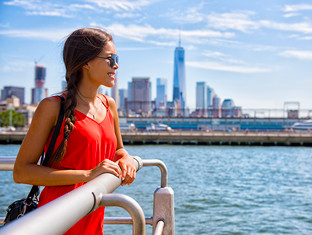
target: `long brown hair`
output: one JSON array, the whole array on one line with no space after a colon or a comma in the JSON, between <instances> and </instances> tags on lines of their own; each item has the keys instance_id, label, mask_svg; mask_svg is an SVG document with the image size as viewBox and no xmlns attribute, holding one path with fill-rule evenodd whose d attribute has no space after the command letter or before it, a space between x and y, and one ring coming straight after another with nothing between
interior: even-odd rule
<instances>
[{"instance_id":1,"label":"long brown hair","mask_svg":"<svg viewBox=\"0 0 312 235\"><path fill-rule=\"evenodd\" d=\"M62 159L66 151L67 143L70 134L74 127L76 119L75 116L75 110L77 103L76 97L78 85L82 77L82 67L97 56L99 55L108 41L112 41L112 36L106 32L102 30L93 28L83 28L75 31L69 36L65 42L63 52L63 59L65 66L66 70L66 74L65 76L67 84L66 90L67 94L65 100L65 112L64 119L65 117L64 137L61 143L49 161L49 165L55 164L59 163Z\"/></svg>"}]
</instances>

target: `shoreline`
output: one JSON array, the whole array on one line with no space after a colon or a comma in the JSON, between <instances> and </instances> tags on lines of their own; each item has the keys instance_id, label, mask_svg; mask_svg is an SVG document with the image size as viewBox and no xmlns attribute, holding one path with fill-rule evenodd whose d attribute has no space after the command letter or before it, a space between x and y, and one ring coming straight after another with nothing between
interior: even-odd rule
<instances>
[{"instance_id":1,"label":"shoreline","mask_svg":"<svg viewBox=\"0 0 312 235\"><path fill-rule=\"evenodd\" d=\"M243 145L251 146L255 145L262 146L312 146L312 133L279 132L214 132L192 131L174 131L172 132L121 132L124 144L132 145L153 144L191 145ZM14 132L0 132L0 144L21 144L27 132L25 131L18 131Z\"/></svg>"}]
</instances>

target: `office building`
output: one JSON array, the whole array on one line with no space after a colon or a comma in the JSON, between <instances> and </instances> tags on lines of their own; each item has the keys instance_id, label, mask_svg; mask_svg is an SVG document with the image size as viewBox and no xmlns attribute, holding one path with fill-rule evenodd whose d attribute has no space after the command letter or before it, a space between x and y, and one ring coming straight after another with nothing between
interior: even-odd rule
<instances>
[{"instance_id":1,"label":"office building","mask_svg":"<svg viewBox=\"0 0 312 235\"><path fill-rule=\"evenodd\" d=\"M157 78L156 96L156 110L163 109L167 108L166 107L167 101L167 80L163 78Z\"/></svg>"},{"instance_id":2,"label":"office building","mask_svg":"<svg viewBox=\"0 0 312 235\"><path fill-rule=\"evenodd\" d=\"M119 99L120 103L119 108L120 110L124 110L128 109L126 107L128 94L128 90L126 89L119 89Z\"/></svg>"},{"instance_id":3,"label":"office building","mask_svg":"<svg viewBox=\"0 0 312 235\"><path fill-rule=\"evenodd\" d=\"M36 65L35 68L35 88L32 89L32 104L40 102L43 98L47 97L47 89L44 88L45 79L46 75L46 68L42 66Z\"/></svg>"},{"instance_id":4,"label":"office building","mask_svg":"<svg viewBox=\"0 0 312 235\"><path fill-rule=\"evenodd\" d=\"M132 82L130 82L132 81L128 82L128 92L127 99L129 103L131 100L131 92Z\"/></svg>"},{"instance_id":5,"label":"office building","mask_svg":"<svg viewBox=\"0 0 312 235\"><path fill-rule=\"evenodd\" d=\"M181 40L179 40L179 46L175 48L174 59L174 67L173 88L173 101L174 101L178 102L180 107L181 107L180 114L180 115L184 116L185 114L186 101L185 72L185 52L183 47L181 47Z\"/></svg>"},{"instance_id":6,"label":"office building","mask_svg":"<svg viewBox=\"0 0 312 235\"><path fill-rule=\"evenodd\" d=\"M206 109L207 96L206 83L204 82L197 82L196 85L196 109L202 110Z\"/></svg>"},{"instance_id":7,"label":"office building","mask_svg":"<svg viewBox=\"0 0 312 235\"><path fill-rule=\"evenodd\" d=\"M221 103L221 99L216 95L214 95L212 101L212 117L217 118L221 117L221 107L220 109Z\"/></svg>"},{"instance_id":8,"label":"office building","mask_svg":"<svg viewBox=\"0 0 312 235\"><path fill-rule=\"evenodd\" d=\"M20 102L21 105L25 103L25 88L21 87L9 86L5 86L1 92L1 100L3 101L10 97L15 96L19 98Z\"/></svg>"},{"instance_id":9,"label":"office building","mask_svg":"<svg viewBox=\"0 0 312 235\"><path fill-rule=\"evenodd\" d=\"M208 109L212 107L212 101L213 97L215 94L214 89L208 86L207 87L206 99L207 98L206 104L206 108Z\"/></svg>"},{"instance_id":10,"label":"office building","mask_svg":"<svg viewBox=\"0 0 312 235\"><path fill-rule=\"evenodd\" d=\"M151 85L150 78L148 77L143 77L139 78L132 78L131 87L131 98L129 102L128 100L128 107L132 112L145 115L149 113L151 110Z\"/></svg>"},{"instance_id":11,"label":"office building","mask_svg":"<svg viewBox=\"0 0 312 235\"><path fill-rule=\"evenodd\" d=\"M232 99L224 99L224 101L222 103L221 110L222 108L221 114L222 112L222 117L233 117L234 103Z\"/></svg>"}]
</instances>

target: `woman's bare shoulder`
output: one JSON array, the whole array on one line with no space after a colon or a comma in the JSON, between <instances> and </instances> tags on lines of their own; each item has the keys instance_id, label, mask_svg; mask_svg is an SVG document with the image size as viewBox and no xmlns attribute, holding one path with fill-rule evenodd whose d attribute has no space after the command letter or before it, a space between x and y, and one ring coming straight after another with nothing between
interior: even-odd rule
<instances>
[{"instance_id":1,"label":"woman's bare shoulder","mask_svg":"<svg viewBox=\"0 0 312 235\"><path fill-rule=\"evenodd\" d=\"M58 115L60 107L60 102L59 98L52 96L53 97L48 97L43 99L39 104L35 112L45 117L51 117L53 120Z\"/></svg>"},{"instance_id":2,"label":"woman's bare shoulder","mask_svg":"<svg viewBox=\"0 0 312 235\"><path fill-rule=\"evenodd\" d=\"M115 100L110 96L105 95L106 99L107 98L109 105L110 106L115 106Z\"/></svg>"}]
</instances>

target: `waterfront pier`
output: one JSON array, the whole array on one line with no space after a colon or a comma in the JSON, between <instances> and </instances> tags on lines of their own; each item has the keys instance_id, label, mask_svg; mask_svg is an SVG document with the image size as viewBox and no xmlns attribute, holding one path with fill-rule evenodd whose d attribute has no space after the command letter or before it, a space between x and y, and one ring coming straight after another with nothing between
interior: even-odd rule
<instances>
[{"instance_id":1,"label":"waterfront pier","mask_svg":"<svg viewBox=\"0 0 312 235\"><path fill-rule=\"evenodd\" d=\"M162 132L146 133L148 132L132 133L130 132L122 134L124 143L127 144L171 144L194 145L249 145L272 146L312 146L312 134L310 133L277 132L258 132L260 133L252 132L230 132L232 133L224 132L212 132L190 131L181 131L179 132Z\"/></svg>"},{"instance_id":2,"label":"waterfront pier","mask_svg":"<svg viewBox=\"0 0 312 235\"><path fill-rule=\"evenodd\" d=\"M280 132L219 132L189 131L173 131L171 132L122 132L122 137L125 144L170 144L193 145L248 145L271 146L312 146L312 133ZM25 136L27 132L0 132L0 144L20 144Z\"/></svg>"}]
</instances>

